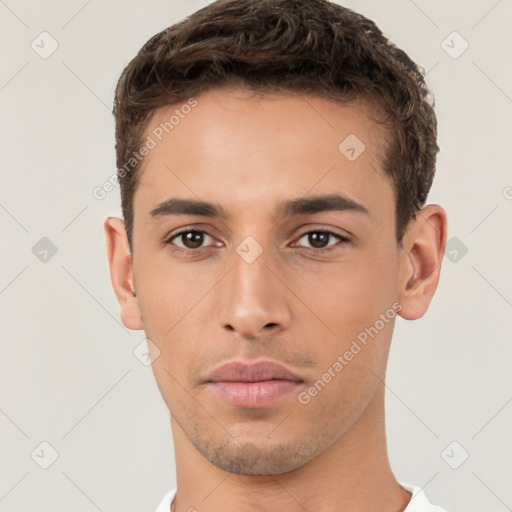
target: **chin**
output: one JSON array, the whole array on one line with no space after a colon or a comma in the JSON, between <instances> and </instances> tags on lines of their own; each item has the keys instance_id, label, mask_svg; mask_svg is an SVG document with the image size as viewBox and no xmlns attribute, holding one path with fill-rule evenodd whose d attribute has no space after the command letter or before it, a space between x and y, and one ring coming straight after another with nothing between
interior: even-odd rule
<instances>
[{"instance_id":1,"label":"chin","mask_svg":"<svg viewBox=\"0 0 512 512\"><path fill-rule=\"evenodd\" d=\"M277 445L264 435L260 442L243 441L238 437L231 437L216 445L211 439L203 441L192 440L193 444L204 457L215 466L231 473L243 475L261 475L282 474L299 468L311 460L322 451L318 438L311 442L290 441L284 443L281 439Z\"/></svg>"}]
</instances>

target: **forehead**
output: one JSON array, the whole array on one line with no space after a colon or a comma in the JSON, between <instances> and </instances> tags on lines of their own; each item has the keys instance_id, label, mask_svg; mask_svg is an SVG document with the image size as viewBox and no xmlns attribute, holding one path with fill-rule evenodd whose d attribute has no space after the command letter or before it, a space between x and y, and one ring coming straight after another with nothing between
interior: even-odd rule
<instances>
[{"instance_id":1,"label":"forehead","mask_svg":"<svg viewBox=\"0 0 512 512\"><path fill-rule=\"evenodd\" d=\"M278 94L251 96L239 90L218 89L201 94L190 101L157 110L148 124L142 139L153 141L154 146L144 159L135 198L140 213L147 215L170 196L194 199L202 198L220 205L254 212L270 208L270 202L282 204L282 199L313 195L337 193L378 213L389 214L389 208L393 206L393 186L381 168L387 134L384 128L372 121L360 106L349 106L331 100L302 95Z\"/></svg>"}]
</instances>

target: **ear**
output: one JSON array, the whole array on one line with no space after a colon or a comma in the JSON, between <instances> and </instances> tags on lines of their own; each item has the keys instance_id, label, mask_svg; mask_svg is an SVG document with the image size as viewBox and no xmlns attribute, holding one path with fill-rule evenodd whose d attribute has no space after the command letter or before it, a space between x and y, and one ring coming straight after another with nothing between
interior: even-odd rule
<instances>
[{"instance_id":1,"label":"ear","mask_svg":"<svg viewBox=\"0 0 512 512\"><path fill-rule=\"evenodd\" d=\"M106 243L108 260L110 268L111 282L118 301L121 307L121 319L123 323L128 329L139 330L143 329L142 321L138 303L133 286L133 271L131 255L124 223L121 219L113 217L108 217L104 223L104 228Z\"/></svg>"},{"instance_id":2,"label":"ear","mask_svg":"<svg viewBox=\"0 0 512 512\"><path fill-rule=\"evenodd\" d=\"M412 320L422 317L427 311L438 284L446 244L447 232L447 218L446 213L440 205L428 205L416 213L416 220L411 220L403 239L403 247L400 254L399 287L399 294L398 298L402 308L398 314L405 319Z\"/></svg>"}]
</instances>

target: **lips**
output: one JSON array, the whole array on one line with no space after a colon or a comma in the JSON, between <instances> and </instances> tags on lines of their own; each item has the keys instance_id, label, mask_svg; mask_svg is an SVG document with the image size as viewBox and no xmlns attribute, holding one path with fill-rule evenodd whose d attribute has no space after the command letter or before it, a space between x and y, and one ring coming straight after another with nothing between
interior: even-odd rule
<instances>
[{"instance_id":1,"label":"lips","mask_svg":"<svg viewBox=\"0 0 512 512\"><path fill-rule=\"evenodd\" d=\"M301 378L281 365L271 361L265 360L254 363L246 363L239 361L234 361L223 365L212 372L206 380L209 382L258 382L276 379L298 382L302 382Z\"/></svg>"},{"instance_id":2,"label":"lips","mask_svg":"<svg viewBox=\"0 0 512 512\"><path fill-rule=\"evenodd\" d=\"M240 361L233 361L219 367L208 376L205 382L218 398L229 404L241 407L262 407L270 405L299 388L304 381L297 375L278 363L267 360L263 360L255 363L247 363Z\"/></svg>"}]
</instances>

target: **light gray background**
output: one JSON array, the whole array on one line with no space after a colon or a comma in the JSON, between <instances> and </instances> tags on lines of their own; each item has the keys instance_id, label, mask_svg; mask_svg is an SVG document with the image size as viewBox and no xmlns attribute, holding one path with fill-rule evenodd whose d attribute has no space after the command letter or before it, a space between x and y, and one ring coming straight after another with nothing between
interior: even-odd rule
<instances>
[{"instance_id":1,"label":"light gray background","mask_svg":"<svg viewBox=\"0 0 512 512\"><path fill-rule=\"evenodd\" d=\"M91 193L115 172L114 125L111 111L115 85L122 69L152 35L204 5L206 1L36 1L0 0L0 44L1 168L0 215L2 246L0 270L1 356L0 436L1 441L0 502L1 511L152 511L176 481L168 411L160 395L150 368L143 365L132 352L145 339L143 331L129 331L120 322L118 305L111 287L102 224L107 215L121 215L118 187L100 202ZM391 463L399 480L423 486L431 501L454 511L512 511L512 443L511 328L512 284L510 263L512 239L511 115L512 111L512 4L511 0L452 1L350 1L343 4L373 18L385 33L428 71L428 81L436 97L441 151L437 174L428 202L442 204L448 213L451 254L445 257L438 290L426 316L412 323L398 318L390 357L387 385L387 428ZM46 30L60 45L51 56L43 60L30 46ZM57 253L43 262L32 249L45 236L57 247ZM52 453L42 442L52 444L59 457L47 470L40 467ZM457 31L470 45L457 59L464 43L453 31ZM449 467L461 462L466 450L470 457L457 469Z\"/></svg>"}]
</instances>

